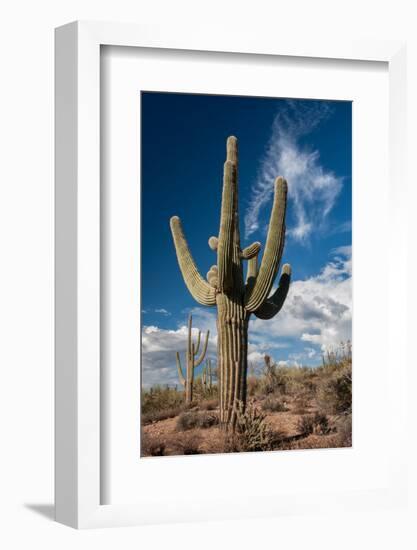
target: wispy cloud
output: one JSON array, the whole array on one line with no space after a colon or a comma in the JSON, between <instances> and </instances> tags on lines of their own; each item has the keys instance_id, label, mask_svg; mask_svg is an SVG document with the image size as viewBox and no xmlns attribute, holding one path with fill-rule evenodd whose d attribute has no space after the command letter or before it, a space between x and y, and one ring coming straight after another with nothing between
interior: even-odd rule
<instances>
[{"instance_id":1,"label":"wispy cloud","mask_svg":"<svg viewBox=\"0 0 417 550\"><path fill-rule=\"evenodd\" d=\"M152 309L142 309L142 314L152 314L152 313L168 317L172 315L171 312L170 312L164 308L156 308Z\"/></svg>"},{"instance_id":2,"label":"wispy cloud","mask_svg":"<svg viewBox=\"0 0 417 550\"><path fill-rule=\"evenodd\" d=\"M171 313L164 308L157 308L153 311L155 311L155 313L160 314L164 316L171 316Z\"/></svg>"},{"instance_id":3,"label":"wispy cloud","mask_svg":"<svg viewBox=\"0 0 417 550\"><path fill-rule=\"evenodd\" d=\"M245 233L247 237L262 227L261 217L264 206L270 203L273 192L273 182L279 174L287 179L294 220L293 226L288 228L287 233L300 242L307 242L313 230L322 227L342 188L342 180L333 173L324 169L320 163L320 155L318 150L309 150L300 146L300 139L310 133L325 119L331 114L329 103L303 102L288 100L285 108L276 115L272 125L271 135L259 167L257 178L251 190L252 198L245 215Z\"/></svg>"}]
</instances>

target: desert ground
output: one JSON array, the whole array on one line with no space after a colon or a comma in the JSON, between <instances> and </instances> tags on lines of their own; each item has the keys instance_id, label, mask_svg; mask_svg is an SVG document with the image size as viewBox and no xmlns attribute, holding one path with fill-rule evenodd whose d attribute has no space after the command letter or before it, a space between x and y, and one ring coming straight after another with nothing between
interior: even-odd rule
<instances>
[{"instance_id":1,"label":"desert ground","mask_svg":"<svg viewBox=\"0 0 417 550\"><path fill-rule=\"evenodd\" d=\"M326 355L320 367L291 367L274 365L269 357L265 355L265 365L257 375L251 368L247 380L247 407L239 411L235 432L226 432L219 427L217 389L215 380L210 384L197 377L194 383L194 397L192 403L184 404L184 392L175 387L156 386L142 391L141 440L141 457L198 454L348 447L352 446L352 371L351 350L349 345L346 351Z\"/></svg>"}]
</instances>

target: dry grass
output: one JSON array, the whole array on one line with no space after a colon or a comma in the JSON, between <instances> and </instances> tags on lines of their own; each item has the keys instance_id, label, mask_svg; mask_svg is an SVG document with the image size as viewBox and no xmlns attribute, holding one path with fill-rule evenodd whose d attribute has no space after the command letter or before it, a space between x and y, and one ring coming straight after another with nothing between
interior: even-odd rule
<instances>
[{"instance_id":1,"label":"dry grass","mask_svg":"<svg viewBox=\"0 0 417 550\"><path fill-rule=\"evenodd\" d=\"M157 387L142 393L142 456L158 456L188 454L237 452L348 447L352 446L352 369L350 351L342 353L328 354L323 360L322 366L315 368L280 367L270 363L260 376L250 375L247 382L248 394L248 405L245 411L239 411L235 434L225 433L218 426L217 386L208 396L201 384L197 384L194 392L195 400L189 407L185 407L183 392L175 388Z\"/></svg>"},{"instance_id":2,"label":"dry grass","mask_svg":"<svg viewBox=\"0 0 417 550\"><path fill-rule=\"evenodd\" d=\"M174 454L181 455L192 455L201 454L200 446L202 439L199 434L194 432L195 433L187 433L180 436L171 438L170 443L174 451L173 455Z\"/></svg>"},{"instance_id":3,"label":"dry grass","mask_svg":"<svg viewBox=\"0 0 417 550\"><path fill-rule=\"evenodd\" d=\"M161 410L152 411L145 413L143 413L142 418L142 424L145 425L163 420L170 418L176 417L176 416L180 415L184 408L185 407L177 407L173 408L169 408Z\"/></svg>"},{"instance_id":4,"label":"dry grass","mask_svg":"<svg viewBox=\"0 0 417 550\"><path fill-rule=\"evenodd\" d=\"M267 396L262 402L261 407L263 411L274 412L285 412L289 410L287 406L285 401L283 399L271 396Z\"/></svg>"},{"instance_id":5,"label":"dry grass","mask_svg":"<svg viewBox=\"0 0 417 550\"><path fill-rule=\"evenodd\" d=\"M192 411L188 412L182 412L178 417L176 425L178 431L184 431L193 429L197 428L204 429L218 424L218 418L217 414L212 412L211 413L205 412Z\"/></svg>"}]
</instances>

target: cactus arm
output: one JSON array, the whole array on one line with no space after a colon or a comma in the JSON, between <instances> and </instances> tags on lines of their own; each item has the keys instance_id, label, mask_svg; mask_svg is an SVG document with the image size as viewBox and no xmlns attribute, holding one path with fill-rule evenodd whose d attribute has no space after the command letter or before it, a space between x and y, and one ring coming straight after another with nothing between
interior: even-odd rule
<instances>
[{"instance_id":1,"label":"cactus arm","mask_svg":"<svg viewBox=\"0 0 417 550\"><path fill-rule=\"evenodd\" d=\"M185 386L185 378L182 370L179 352L176 352L176 361L179 379L180 382L182 386Z\"/></svg>"},{"instance_id":2,"label":"cactus arm","mask_svg":"<svg viewBox=\"0 0 417 550\"><path fill-rule=\"evenodd\" d=\"M182 229L181 221L176 215L170 219L170 224L179 265L185 283L193 298L202 305L211 306L215 305L216 301L216 296L214 288L209 285L203 278L198 271L190 251Z\"/></svg>"},{"instance_id":3,"label":"cactus arm","mask_svg":"<svg viewBox=\"0 0 417 550\"><path fill-rule=\"evenodd\" d=\"M194 351L194 355L195 357L198 353L200 347L201 337L201 332L200 330L198 331L197 344L196 343Z\"/></svg>"},{"instance_id":4,"label":"cactus arm","mask_svg":"<svg viewBox=\"0 0 417 550\"><path fill-rule=\"evenodd\" d=\"M258 255L261 248L261 244L258 242L254 242L254 243L245 248L241 251L241 257L244 259L250 260Z\"/></svg>"},{"instance_id":5,"label":"cactus arm","mask_svg":"<svg viewBox=\"0 0 417 550\"><path fill-rule=\"evenodd\" d=\"M246 288L245 292L248 293L252 290L255 284L258 271L258 256L256 253L256 255L249 259L248 261L248 265L246 277Z\"/></svg>"},{"instance_id":6,"label":"cactus arm","mask_svg":"<svg viewBox=\"0 0 417 550\"><path fill-rule=\"evenodd\" d=\"M245 307L247 311L252 312L257 310L266 299L271 289L278 269L282 254L285 236L285 220L287 189L287 182L280 177L275 180L275 190L274 201L272 210L265 249L261 264L254 286L246 289L245 296Z\"/></svg>"},{"instance_id":7,"label":"cactus arm","mask_svg":"<svg viewBox=\"0 0 417 550\"><path fill-rule=\"evenodd\" d=\"M194 377L194 371L196 367L195 360L194 362L195 350L195 346L193 342L191 350L191 361L190 376L191 384L193 383Z\"/></svg>"},{"instance_id":8,"label":"cactus arm","mask_svg":"<svg viewBox=\"0 0 417 550\"><path fill-rule=\"evenodd\" d=\"M236 184L236 168L232 161L227 160L224 165L224 170L223 189L221 210L220 225L217 253L218 261L218 287L220 291L223 291L232 285L232 253L234 230L234 199Z\"/></svg>"},{"instance_id":9,"label":"cactus arm","mask_svg":"<svg viewBox=\"0 0 417 550\"><path fill-rule=\"evenodd\" d=\"M200 365L204 358L206 353L208 344L209 336L210 331L207 331L205 340L204 345L202 349L199 357L195 360L194 364L194 368L195 368Z\"/></svg>"},{"instance_id":10,"label":"cactus arm","mask_svg":"<svg viewBox=\"0 0 417 550\"><path fill-rule=\"evenodd\" d=\"M237 182L238 174L238 149L237 138L234 136L229 136L227 140L226 149L227 153L226 157L226 161L232 162L235 169L235 181L233 201L234 218L233 237L233 242L234 246L233 251L234 256L233 261L239 264L240 252L241 254L240 245L239 211L238 206L238 186Z\"/></svg>"},{"instance_id":11,"label":"cactus arm","mask_svg":"<svg viewBox=\"0 0 417 550\"><path fill-rule=\"evenodd\" d=\"M258 256L255 256L249 260L248 263L246 282L248 284L252 281L254 285L258 272Z\"/></svg>"},{"instance_id":12,"label":"cactus arm","mask_svg":"<svg viewBox=\"0 0 417 550\"><path fill-rule=\"evenodd\" d=\"M289 264L285 264L282 269L282 273L280 278L279 285L274 294L263 303L254 313L258 318L266 320L274 317L281 309L287 296L290 284L291 276L291 268Z\"/></svg>"}]
</instances>

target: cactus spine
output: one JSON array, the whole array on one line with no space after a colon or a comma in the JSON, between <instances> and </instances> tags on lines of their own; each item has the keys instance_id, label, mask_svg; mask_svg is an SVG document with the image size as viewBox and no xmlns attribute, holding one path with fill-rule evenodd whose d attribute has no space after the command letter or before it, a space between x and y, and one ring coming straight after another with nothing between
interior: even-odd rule
<instances>
[{"instance_id":1,"label":"cactus spine","mask_svg":"<svg viewBox=\"0 0 417 550\"><path fill-rule=\"evenodd\" d=\"M209 247L217 253L217 264L211 267L205 280L198 271L184 235L180 219L175 216L171 218L170 224L178 261L186 286L196 301L205 306L217 306L218 358L220 421L223 427L234 427L238 410L246 404L247 353L248 343L248 322L252 313L261 319L270 319L280 311L288 292L292 268L287 263L283 266L278 288L269 296L277 274L283 251L285 236L285 218L287 198L287 182L281 177L276 178L274 185L274 198L265 248L260 266L258 268L258 257L261 247L260 243L256 242L242 250L240 243L237 174L238 160L237 139L232 136L227 139L227 154L224 169L219 235L209 238ZM243 276L243 260L248 261L246 281Z\"/></svg>"},{"instance_id":2,"label":"cactus spine","mask_svg":"<svg viewBox=\"0 0 417 550\"><path fill-rule=\"evenodd\" d=\"M185 389L185 399L186 403L191 403L193 399L193 394L194 372L195 368L201 364L206 354L209 336L209 332L208 330L199 356L201 340L201 331L198 332L197 343L193 343L192 338L192 315L190 314L188 321L188 332L186 356L186 365L185 377L181 365L180 354L176 351L176 359L178 374L180 382Z\"/></svg>"}]
</instances>

